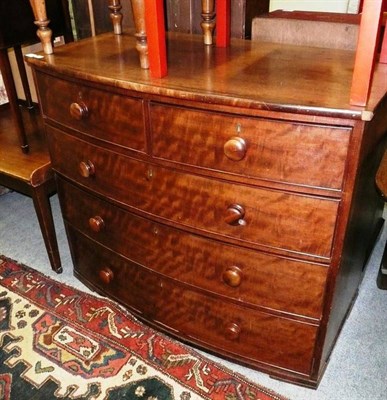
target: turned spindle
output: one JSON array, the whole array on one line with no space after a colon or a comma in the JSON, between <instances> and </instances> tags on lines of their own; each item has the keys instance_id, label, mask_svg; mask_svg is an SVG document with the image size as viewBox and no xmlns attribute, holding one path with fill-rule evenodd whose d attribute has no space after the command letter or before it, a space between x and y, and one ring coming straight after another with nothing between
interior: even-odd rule
<instances>
[{"instance_id":1,"label":"turned spindle","mask_svg":"<svg viewBox=\"0 0 387 400\"><path fill-rule=\"evenodd\" d=\"M120 0L109 0L109 5L108 7L110 11L110 17L112 21L114 33L118 35L122 34L122 23L123 15L121 12L122 6Z\"/></svg>"},{"instance_id":2,"label":"turned spindle","mask_svg":"<svg viewBox=\"0 0 387 400\"><path fill-rule=\"evenodd\" d=\"M131 0L132 9L135 27L136 32L135 34L136 40L137 38L136 48L139 54L141 68L145 69L149 69L149 63L148 50L146 30L145 21L145 5L144 0Z\"/></svg>"},{"instance_id":3,"label":"turned spindle","mask_svg":"<svg viewBox=\"0 0 387 400\"><path fill-rule=\"evenodd\" d=\"M202 20L201 25L203 33L204 39L204 44L209 45L213 45L213 33L215 26L215 21L214 0L202 0L202 14L201 12Z\"/></svg>"},{"instance_id":4,"label":"turned spindle","mask_svg":"<svg viewBox=\"0 0 387 400\"><path fill-rule=\"evenodd\" d=\"M44 54L53 54L52 37L52 31L48 26L50 21L47 17L46 7L45 0L30 0L31 7L32 7L35 19L34 23L38 26L37 35L42 43Z\"/></svg>"}]
</instances>

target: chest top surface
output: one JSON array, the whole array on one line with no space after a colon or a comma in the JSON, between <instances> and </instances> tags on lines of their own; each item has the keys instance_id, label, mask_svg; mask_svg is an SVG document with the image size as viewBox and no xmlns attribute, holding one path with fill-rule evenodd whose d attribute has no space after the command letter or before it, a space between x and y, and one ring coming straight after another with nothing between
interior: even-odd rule
<instances>
[{"instance_id":1,"label":"chest top surface","mask_svg":"<svg viewBox=\"0 0 387 400\"><path fill-rule=\"evenodd\" d=\"M115 35L108 33L57 48L54 55L45 55L42 59L28 58L29 63L45 70L110 86L132 90L148 95L157 95L220 105L272 111L277 111L359 119L369 119L387 91L387 64L377 64L369 101L366 108L350 106L349 99L355 52L347 51L236 40L227 48L219 48L203 45L200 36L180 34L169 34L167 45L169 70L168 76L161 79L150 78L149 71L140 68L133 35Z\"/></svg>"}]
</instances>

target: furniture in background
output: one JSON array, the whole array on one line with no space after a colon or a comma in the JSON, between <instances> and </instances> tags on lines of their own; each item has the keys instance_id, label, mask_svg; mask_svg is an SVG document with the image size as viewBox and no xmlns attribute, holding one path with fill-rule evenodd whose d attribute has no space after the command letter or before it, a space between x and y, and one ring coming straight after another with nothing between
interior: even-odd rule
<instances>
[{"instance_id":1,"label":"furniture in background","mask_svg":"<svg viewBox=\"0 0 387 400\"><path fill-rule=\"evenodd\" d=\"M21 46L25 44L30 44L38 42L32 9L28 0L16 0L11 2L6 0L0 0L0 68L9 101L11 112L13 116L15 127L14 131L17 135L23 152L28 153L28 144L19 106L19 102L8 55L8 49L12 48L14 51L28 109L33 107L31 95L24 64ZM68 4L67 0L48 0L46 5L47 9L51 16L51 28L54 30L55 36L64 35L67 41L71 41L71 26L69 26Z\"/></svg>"},{"instance_id":2,"label":"furniture in background","mask_svg":"<svg viewBox=\"0 0 387 400\"><path fill-rule=\"evenodd\" d=\"M27 133L31 151L27 154L20 151L11 114L8 107L2 106L0 110L0 185L7 187L29 196L33 199L34 206L52 269L59 273L62 269L49 197L56 192L56 185L44 134L44 128L38 109L29 110L25 109L21 110L24 129Z\"/></svg>"},{"instance_id":3,"label":"furniture in background","mask_svg":"<svg viewBox=\"0 0 387 400\"><path fill-rule=\"evenodd\" d=\"M9 101L9 107L2 106L1 110L0 135L0 184L23 193L32 197L52 269L58 272L62 270L50 204L49 196L55 192L55 182L51 167L48 151L45 143L44 132L39 111L34 109L24 64L21 46L38 42L32 10L28 0L18 0L12 1L0 0L0 68ZM66 0L47 0L47 7L52 21L51 25L55 36L64 34L67 41L71 40L71 27L69 27L68 5ZM14 50L20 76L26 99L26 104L30 112L21 109L15 85L8 54L10 47Z\"/></svg>"}]
</instances>

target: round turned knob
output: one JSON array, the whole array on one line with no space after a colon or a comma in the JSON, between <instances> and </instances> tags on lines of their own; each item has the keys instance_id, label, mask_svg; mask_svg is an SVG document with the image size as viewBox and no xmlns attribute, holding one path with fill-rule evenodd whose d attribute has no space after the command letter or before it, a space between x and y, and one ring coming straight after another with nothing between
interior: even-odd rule
<instances>
[{"instance_id":1,"label":"round turned knob","mask_svg":"<svg viewBox=\"0 0 387 400\"><path fill-rule=\"evenodd\" d=\"M224 283L231 287L237 287L241 284L242 276L242 271L236 266L231 266L226 268L223 272L222 277Z\"/></svg>"},{"instance_id":2,"label":"round turned knob","mask_svg":"<svg viewBox=\"0 0 387 400\"><path fill-rule=\"evenodd\" d=\"M89 226L91 230L97 233L103 230L103 229L105 225L103 219L99 216L94 216L96 217L91 217L89 220Z\"/></svg>"},{"instance_id":3,"label":"round turned knob","mask_svg":"<svg viewBox=\"0 0 387 400\"><path fill-rule=\"evenodd\" d=\"M246 223L243 219L245 215L245 211L243 207L241 205L237 204L233 204L228 207L226 211L225 220L227 224L232 225L243 225Z\"/></svg>"},{"instance_id":4,"label":"round turned knob","mask_svg":"<svg viewBox=\"0 0 387 400\"><path fill-rule=\"evenodd\" d=\"M88 161L84 161L80 162L79 167L79 171L82 177L87 178L88 178L94 175L95 173L95 168L93 164L90 160L86 160Z\"/></svg>"},{"instance_id":5,"label":"round turned knob","mask_svg":"<svg viewBox=\"0 0 387 400\"><path fill-rule=\"evenodd\" d=\"M239 338L241 331L241 329L239 325L235 323L229 323L226 327L225 331L225 335L227 339L231 340L235 340Z\"/></svg>"},{"instance_id":6,"label":"round turned knob","mask_svg":"<svg viewBox=\"0 0 387 400\"><path fill-rule=\"evenodd\" d=\"M114 275L113 271L109 268L106 267L99 271L99 277L102 282L102 283L106 284L106 285L111 283L114 277Z\"/></svg>"},{"instance_id":7,"label":"round turned knob","mask_svg":"<svg viewBox=\"0 0 387 400\"><path fill-rule=\"evenodd\" d=\"M85 103L81 102L78 103L76 102L70 104L70 113L71 117L77 120L81 120L87 118L88 114L88 109Z\"/></svg>"},{"instance_id":8,"label":"round turned knob","mask_svg":"<svg viewBox=\"0 0 387 400\"><path fill-rule=\"evenodd\" d=\"M245 157L247 149L246 143L244 139L240 137L231 137L224 145L224 152L227 157L231 160L236 161L242 160Z\"/></svg>"}]
</instances>

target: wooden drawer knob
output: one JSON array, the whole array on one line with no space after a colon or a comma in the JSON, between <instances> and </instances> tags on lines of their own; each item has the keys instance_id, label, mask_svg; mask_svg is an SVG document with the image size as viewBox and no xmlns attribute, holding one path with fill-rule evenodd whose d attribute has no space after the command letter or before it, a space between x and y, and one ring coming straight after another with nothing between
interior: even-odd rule
<instances>
[{"instance_id":1,"label":"wooden drawer knob","mask_svg":"<svg viewBox=\"0 0 387 400\"><path fill-rule=\"evenodd\" d=\"M245 212L244 207L238 204L233 204L228 207L225 214L225 222L230 225L245 225L244 216L245 216Z\"/></svg>"},{"instance_id":2,"label":"wooden drawer knob","mask_svg":"<svg viewBox=\"0 0 387 400\"><path fill-rule=\"evenodd\" d=\"M226 338L230 340L235 340L239 338L241 331L241 329L239 325L235 323L231 323L226 326L225 333Z\"/></svg>"},{"instance_id":3,"label":"wooden drawer knob","mask_svg":"<svg viewBox=\"0 0 387 400\"><path fill-rule=\"evenodd\" d=\"M97 233L103 230L105 225L104 222L104 220L99 216L94 216L96 217L91 217L89 220L89 226L92 231Z\"/></svg>"},{"instance_id":4,"label":"wooden drawer knob","mask_svg":"<svg viewBox=\"0 0 387 400\"><path fill-rule=\"evenodd\" d=\"M102 282L103 283L107 285L111 283L114 277L114 273L113 272L110 268L106 267L99 271L99 277Z\"/></svg>"},{"instance_id":5,"label":"wooden drawer knob","mask_svg":"<svg viewBox=\"0 0 387 400\"><path fill-rule=\"evenodd\" d=\"M231 287L237 287L241 284L242 276L242 271L236 266L230 266L232 267L228 267L223 271L222 278L224 283Z\"/></svg>"},{"instance_id":6,"label":"wooden drawer knob","mask_svg":"<svg viewBox=\"0 0 387 400\"><path fill-rule=\"evenodd\" d=\"M81 102L78 103L76 102L70 104L70 113L71 117L77 120L79 120L86 119L88 116L88 109L85 103Z\"/></svg>"},{"instance_id":7,"label":"wooden drawer knob","mask_svg":"<svg viewBox=\"0 0 387 400\"><path fill-rule=\"evenodd\" d=\"M90 160L86 160L88 161L84 161L80 162L79 167L79 172L82 177L87 178L88 178L94 175L95 173L95 168L93 164Z\"/></svg>"},{"instance_id":8,"label":"wooden drawer knob","mask_svg":"<svg viewBox=\"0 0 387 400\"><path fill-rule=\"evenodd\" d=\"M243 159L245 157L247 149L246 143L244 139L240 137L231 137L224 145L224 152L227 158L234 161L239 161Z\"/></svg>"}]
</instances>

